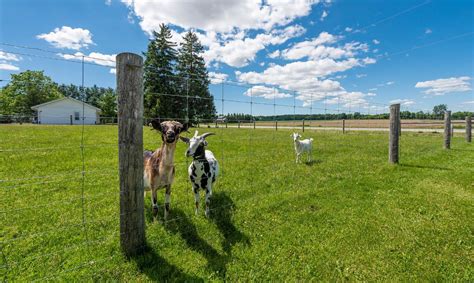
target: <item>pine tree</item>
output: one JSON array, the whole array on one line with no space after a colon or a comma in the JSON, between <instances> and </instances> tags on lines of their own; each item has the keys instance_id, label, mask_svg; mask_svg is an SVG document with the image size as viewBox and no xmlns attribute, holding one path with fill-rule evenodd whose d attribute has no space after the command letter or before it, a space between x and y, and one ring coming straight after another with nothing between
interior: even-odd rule
<instances>
[{"instance_id":1,"label":"pine tree","mask_svg":"<svg viewBox=\"0 0 474 283\"><path fill-rule=\"evenodd\" d=\"M204 60L201 54L205 51L204 50L197 36L194 32L190 31L183 37L183 41L180 45L180 48L178 56L177 71L178 77L180 78L179 85L179 92L185 95L184 99L181 99L186 109L187 104L187 113L184 114L193 122L195 122L199 119L210 119L214 118L216 112L213 99L209 91L209 86L210 82ZM186 95L189 96L186 102Z\"/></svg>"},{"instance_id":2,"label":"pine tree","mask_svg":"<svg viewBox=\"0 0 474 283\"><path fill-rule=\"evenodd\" d=\"M180 105L176 102L174 95L176 94L176 80L174 76L174 68L177 57L177 53L174 48L178 45L171 41L172 36L169 27L161 23L159 32L153 31L153 39L149 41L147 52L143 54L146 56L144 67L144 111L146 117L154 117L169 118L180 117L179 109Z\"/></svg>"}]
</instances>

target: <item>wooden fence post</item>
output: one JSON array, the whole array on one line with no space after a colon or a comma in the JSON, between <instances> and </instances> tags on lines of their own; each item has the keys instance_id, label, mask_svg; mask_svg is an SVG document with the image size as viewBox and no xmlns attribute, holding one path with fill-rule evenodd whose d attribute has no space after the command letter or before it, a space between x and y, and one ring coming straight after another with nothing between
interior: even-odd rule
<instances>
[{"instance_id":1,"label":"wooden fence post","mask_svg":"<svg viewBox=\"0 0 474 283\"><path fill-rule=\"evenodd\" d=\"M275 129L277 132L278 128L278 121L275 121Z\"/></svg>"},{"instance_id":2,"label":"wooden fence post","mask_svg":"<svg viewBox=\"0 0 474 283\"><path fill-rule=\"evenodd\" d=\"M73 125L73 117L74 116L70 115L70 125Z\"/></svg>"},{"instance_id":3,"label":"wooden fence post","mask_svg":"<svg viewBox=\"0 0 474 283\"><path fill-rule=\"evenodd\" d=\"M472 140L472 124L471 115L470 117L469 115L465 117L465 121L466 125L465 126L466 130L465 137L467 142L471 142Z\"/></svg>"},{"instance_id":4,"label":"wooden fence post","mask_svg":"<svg viewBox=\"0 0 474 283\"><path fill-rule=\"evenodd\" d=\"M253 120L253 128L256 129L256 122L257 121Z\"/></svg>"},{"instance_id":5,"label":"wooden fence post","mask_svg":"<svg viewBox=\"0 0 474 283\"><path fill-rule=\"evenodd\" d=\"M302 131L304 134L305 130L305 119L302 119Z\"/></svg>"},{"instance_id":6,"label":"wooden fence post","mask_svg":"<svg viewBox=\"0 0 474 283\"><path fill-rule=\"evenodd\" d=\"M451 111L445 111L444 118L444 149L450 149L451 137Z\"/></svg>"},{"instance_id":7,"label":"wooden fence post","mask_svg":"<svg viewBox=\"0 0 474 283\"><path fill-rule=\"evenodd\" d=\"M122 250L127 257L139 254L144 250L146 241L145 236L144 199L143 174L143 60L141 56L131 53L121 53L116 56L118 107L119 162L120 184L120 241Z\"/></svg>"},{"instance_id":8,"label":"wooden fence post","mask_svg":"<svg viewBox=\"0 0 474 283\"><path fill-rule=\"evenodd\" d=\"M399 161L399 146L400 114L400 104L392 104L390 107L390 121L389 144L389 162L393 164L397 164Z\"/></svg>"},{"instance_id":9,"label":"wooden fence post","mask_svg":"<svg viewBox=\"0 0 474 283\"><path fill-rule=\"evenodd\" d=\"M238 128L242 127L241 126L241 121L239 119L238 124Z\"/></svg>"},{"instance_id":10,"label":"wooden fence post","mask_svg":"<svg viewBox=\"0 0 474 283\"><path fill-rule=\"evenodd\" d=\"M225 127L228 128L228 122L226 120L225 125Z\"/></svg>"},{"instance_id":11,"label":"wooden fence post","mask_svg":"<svg viewBox=\"0 0 474 283\"><path fill-rule=\"evenodd\" d=\"M215 128L218 128L218 123L216 118L215 124Z\"/></svg>"},{"instance_id":12,"label":"wooden fence post","mask_svg":"<svg viewBox=\"0 0 474 283\"><path fill-rule=\"evenodd\" d=\"M345 119L342 119L342 133L345 134Z\"/></svg>"}]
</instances>

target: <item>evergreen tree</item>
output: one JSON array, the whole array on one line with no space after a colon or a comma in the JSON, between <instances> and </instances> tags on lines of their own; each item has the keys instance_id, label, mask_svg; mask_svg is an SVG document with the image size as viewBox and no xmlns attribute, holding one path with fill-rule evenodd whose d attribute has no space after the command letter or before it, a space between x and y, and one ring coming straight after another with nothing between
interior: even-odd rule
<instances>
[{"instance_id":1,"label":"evergreen tree","mask_svg":"<svg viewBox=\"0 0 474 283\"><path fill-rule=\"evenodd\" d=\"M146 117L154 117L171 118L178 117L180 106L176 101L176 97L172 96L176 94L176 80L174 76L174 67L177 57L177 53L175 49L176 43L171 41L172 36L169 27L161 23L159 32L153 31L153 39L149 41L147 52L143 54L146 56L144 67L144 111Z\"/></svg>"},{"instance_id":2,"label":"evergreen tree","mask_svg":"<svg viewBox=\"0 0 474 283\"><path fill-rule=\"evenodd\" d=\"M178 56L177 71L178 77L180 78L179 85L179 93L185 96L180 103L184 105L185 112L187 104L187 113L183 113L193 122L195 122L199 119L210 119L214 118L216 112L213 99L209 91L209 87L210 81L208 77L208 74L202 54L204 50L197 36L194 32L190 31L183 37L183 41L180 45L180 48ZM186 95L189 96L186 102Z\"/></svg>"}]
</instances>

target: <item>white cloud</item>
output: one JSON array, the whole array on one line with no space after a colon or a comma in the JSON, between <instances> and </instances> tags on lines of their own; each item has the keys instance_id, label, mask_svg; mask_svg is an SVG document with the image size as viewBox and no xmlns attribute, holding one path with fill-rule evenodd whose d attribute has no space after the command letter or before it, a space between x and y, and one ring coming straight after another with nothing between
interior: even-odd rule
<instances>
[{"instance_id":1,"label":"white cloud","mask_svg":"<svg viewBox=\"0 0 474 283\"><path fill-rule=\"evenodd\" d=\"M154 30L158 30L160 23L171 24L187 29L192 28L208 31L227 33L237 30L263 29L268 31L277 26L285 26L297 18L308 15L310 13L312 5L316 4L320 1L296 0L291 1L271 0L264 1L254 0L230 1L203 0L201 1L161 1L139 0L121 0L140 20L140 25L143 30L150 34Z\"/></svg>"},{"instance_id":2,"label":"white cloud","mask_svg":"<svg viewBox=\"0 0 474 283\"><path fill-rule=\"evenodd\" d=\"M345 30L347 32L351 32L353 29L350 27L346 27Z\"/></svg>"},{"instance_id":3,"label":"white cloud","mask_svg":"<svg viewBox=\"0 0 474 283\"><path fill-rule=\"evenodd\" d=\"M0 70L16 71L20 70L19 67L13 65L6 62L0 62Z\"/></svg>"},{"instance_id":4,"label":"white cloud","mask_svg":"<svg viewBox=\"0 0 474 283\"><path fill-rule=\"evenodd\" d=\"M433 31L429 28L428 28L425 30L425 34L431 34L432 32Z\"/></svg>"},{"instance_id":5,"label":"white cloud","mask_svg":"<svg viewBox=\"0 0 474 283\"><path fill-rule=\"evenodd\" d=\"M232 40L226 41L222 44L215 39L206 38L210 41L208 42L209 49L205 51L203 56L207 64L210 64L214 61L226 63L228 65L234 67L242 67L247 65L254 60L258 52L268 46L281 44L287 41L288 39L302 35L306 31L302 26L294 25L293 26L289 26L284 29L274 30L269 33L262 33L257 35L253 38L240 38L239 34Z\"/></svg>"},{"instance_id":6,"label":"white cloud","mask_svg":"<svg viewBox=\"0 0 474 283\"><path fill-rule=\"evenodd\" d=\"M415 101L411 99L394 99L396 100L392 100L391 99L390 104L400 104L402 106L409 106L415 104Z\"/></svg>"},{"instance_id":7,"label":"white cloud","mask_svg":"<svg viewBox=\"0 0 474 283\"><path fill-rule=\"evenodd\" d=\"M79 50L80 48L87 47L93 43L92 39L92 35L89 30L80 28L73 28L66 26L60 28L56 28L51 32L47 34L42 34L35 36L39 39L43 39L45 40L57 48L64 48L76 50Z\"/></svg>"},{"instance_id":8,"label":"white cloud","mask_svg":"<svg viewBox=\"0 0 474 283\"><path fill-rule=\"evenodd\" d=\"M380 41L376 39L375 40L374 38L373 43L377 45L380 44Z\"/></svg>"},{"instance_id":9,"label":"white cloud","mask_svg":"<svg viewBox=\"0 0 474 283\"><path fill-rule=\"evenodd\" d=\"M57 55L65 59L72 60L82 60L83 55L84 57L84 61L90 63L92 63L104 66L115 67L115 62L116 54L109 55L96 52L92 52L87 55L81 52L77 52L73 55L69 54L65 54L59 53Z\"/></svg>"},{"instance_id":10,"label":"white cloud","mask_svg":"<svg viewBox=\"0 0 474 283\"><path fill-rule=\"evenodd\" d=\"M223 73L209 72L209 74L208 74L212 85L213 84L219 84L228 79L228 74Z\"/></svg>"},{"instance_id":11,"label":"white cloud","mask_svg":"<svg viewBox=\"0 0 474 283\"><path fill-rule=\"evenodd\" d=\"M440 79L428 81L418 82L416 83L415 88L427 88L423 91L425 94L438 95L443 95L448 93L457 92L461 92L470 91L471 87L470 82L471 78L467 76L461 77L453 77L444 79Z\"/></svg>"},{"instance_id":12,"label":"white cloud","mask_svg":"<svg viewBox=\"0 0 474 283\"><path fill-rule=\"evenodd\" d=\"M254 86L244 92L244 95L254 97L260 97L266 99L273 99L288 98L293 96L290 94L279 91L278 89L273 87L258 86Z\"/></svg>"},{"instance_id":13,"label":"white cloud","mask_svg":"<svg viewBox=\"0 0 474 283\"><path fill-rule=\"evenodd\" d=\"M18 62L18 61L22 60L22 57L18 56L18 55L6 52L0 50L0 60L10 61L14 61Z\"/></svg>"},{"instance_id":14,"label":"white cloud","mask_svg":"<svg viewBox=\"0 0 474 283\"><path fill-rule=\"evenodd\" d=\"M356 74L356 77L359 78L367 77L367 74Z\"/></svg>"},{"instance_id":15,"label":"white cloud","mask_svg":"<svg viewBox=\"0 0 474 283\"><path fill-rule=\"evenodd\" d=\"M388 81L388 82L377 84L378 87L383 87L395 84L395 82L393 81Z\"/></svg>"},{"instance_id":16,"label":"white cloud","mask_svg":"<svg viewBox=\"0 0 474 283\"><path fill-rule=\"evenodd\" d=\"M281 53L280 50L277 50L273 52L268 54L267 57L272 58L272 59L277 58L279 57Z\"/></svg>"},{"instance_id":17,"label":"white cloud","mask_svg":"<svg viewBox=\"0 0 474 283\"><path fill-rule=\"evenodd\" d=\"M385 84L387 85L392 85L396 82L392 81L390 81Z\"/></svg>"},{"instance_id":18,"label":"white cloud","mask_svg":"<svg viewBox=\"0 0 474 283\"><path fill-rule=\"evenodd\" d=\"M369 89L369 91L377 91L379 89L377 88L373 88Z\"/></svg>"},{"instance_id":19,"label":"white cloud","mask_svg":"<svg viewBox=\"0 0 474 283\"><path fill-rule=\"evenodd\" d=\"M112 1L113 0L105 0L105 4L109 6L111 5Z\"/></svg>"},{"instance_id":20,"label":"white cloud","mask_svg":"<svg viewBox=\"0 0 474 283\"><path fill-rule=\"evenodd\" d=\"M474 104L474 100L470 101L467 101L461 103L463 104Z\"/></svg>"},{"instance_id":21,"label":"white cloud","mask_svg":"<svg viewBox=\"0 0 474 283\"><path fill-rule=\"evenodd\" d=\"M111 68L109 71L110 74L116 74L116 68Z\"/></svg>"},{"instance_id":22,"label":"white cloud","mask_svg":"<svg viewBox=\"0 0 474 283\"><path fill-rule=\"evenodd\" d=\"M325 10L324 10L320 18L320 21L324 21L324 19L328 16L328 12Z\"/></svg>"}]
</instances>

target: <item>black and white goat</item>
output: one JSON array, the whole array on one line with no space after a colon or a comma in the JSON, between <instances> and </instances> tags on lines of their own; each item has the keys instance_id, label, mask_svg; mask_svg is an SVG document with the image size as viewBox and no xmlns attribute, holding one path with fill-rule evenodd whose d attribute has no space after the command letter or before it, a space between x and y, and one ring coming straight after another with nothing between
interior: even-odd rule
<instances>
[{"instance_id":1,"label":"black and white goat","mask_svg":"<svg viewBox=\"0 0 474 283\"><path fill-rule=\"evenodd\" d=\"M211 151L204 149L208 144L205 139L214 133L206 133L200 136L196 130L194 135L191 139L183 137L180 137L182 141L186 142L188 145L185 156L194 158L188 169L189 178L192 184L193 190L195 197L195 211L197 215L199 211L200 189L205 190L205 199L206 207L205 214L208 218L210 214L210 199L212 195L212 186L218 176L219 168L218 162Z\"/></svg>"},{"instance_id":2,"label":"black and white goat","mask_svg":"<svg viewBox=\"0 0 474 283\"><path fill-rule=\"evenodd\" d=\"M302 140L300 140L301 136L297 133L293 133L292 135L294 143L295 150L296 156L296 163L301 162L301 155L305 152L307 152L308 156L308 162L311 162L312 158L312 146L313 138L306 139Z\"/></svg>"}]
</instances>

